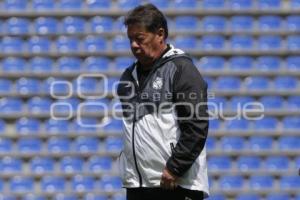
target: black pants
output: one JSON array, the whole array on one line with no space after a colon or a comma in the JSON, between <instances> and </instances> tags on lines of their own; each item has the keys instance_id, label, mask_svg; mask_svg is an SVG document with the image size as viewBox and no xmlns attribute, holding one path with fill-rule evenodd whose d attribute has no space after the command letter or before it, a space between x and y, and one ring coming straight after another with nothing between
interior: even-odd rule
<instances>
[{"instance_id":1,"label":"black pants","mask_svg":"<svg viewBox=\"0 0 300 200\"><path fill-rule=\"evenodd\" d=\"M160 188L128 188L127 191L127 200L203 200L203 193L204 192L185 189L181 187L178 187L174 190L168 190Z\"/></svg>"}]
</instances>

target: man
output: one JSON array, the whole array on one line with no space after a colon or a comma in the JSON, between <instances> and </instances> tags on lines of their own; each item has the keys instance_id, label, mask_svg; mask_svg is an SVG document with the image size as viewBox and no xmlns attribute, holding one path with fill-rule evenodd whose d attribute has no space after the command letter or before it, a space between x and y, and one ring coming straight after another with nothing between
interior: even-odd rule
<instances>
[{"instance_id":1,"label":"man","mask_svg":"<svg viewBox=\"0 0 300 200\"><path fill-rule=\"evenodd\" d=\"M166 43L168 32L167 21L161 12L152 4L146 4L135 8L125 17L125 24L133 55L137 58L136 62L126 69L122 76L118 88L118 94L122 104L124 131L124 150L120 157L121 174L124 186L127 190L127 200L198 200L208 197L208 184L205 143L208 131L207 96L207 86L191 59L181 50Z\"/></svg>"}]
</instances>

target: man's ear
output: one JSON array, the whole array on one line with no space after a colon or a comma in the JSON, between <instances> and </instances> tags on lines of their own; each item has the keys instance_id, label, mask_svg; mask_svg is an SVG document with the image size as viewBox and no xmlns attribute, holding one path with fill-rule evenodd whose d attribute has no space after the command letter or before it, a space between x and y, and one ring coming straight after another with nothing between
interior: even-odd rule
<instances>
[{"instance_id":1,"label":"man's ear","mask_svg":"<svg viewBox=\"0 0 300 200\"><path fill-rule=\"evenodd\" d=\"M159 28L157 32L157 34L163 41L165 37L165 30L163 28Z\"/></svg>"}]
</instances>

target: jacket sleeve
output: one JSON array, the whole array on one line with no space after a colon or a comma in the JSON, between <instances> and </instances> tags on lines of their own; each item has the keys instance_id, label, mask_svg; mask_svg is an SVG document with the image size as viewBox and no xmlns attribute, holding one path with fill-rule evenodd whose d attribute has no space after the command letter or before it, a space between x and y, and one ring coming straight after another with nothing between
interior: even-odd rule
<instances>
[{"instance_id":1,"label":"jacket sleeve","mask_svg":"<svg viewBox=\"0 0 300 200\"><path fill-rule=\"evenodd\" d=\"M177 70L174 77L173 94L178 123L181 133L178 141L175 147L173 148L171 157L168 160L166 166L169 171L175 175L180 177L189 169L200 154L204 147L207 138L209 121L208 123L207 102L207 85L196 67L189 58L178 58L173 61L177 65Z\"/></svg>"}]
</instances>

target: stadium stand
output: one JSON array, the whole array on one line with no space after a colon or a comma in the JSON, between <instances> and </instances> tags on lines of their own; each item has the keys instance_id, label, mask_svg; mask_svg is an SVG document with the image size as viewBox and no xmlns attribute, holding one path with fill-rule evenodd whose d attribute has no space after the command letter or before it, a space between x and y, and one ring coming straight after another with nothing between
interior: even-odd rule
<instances>
[{"instance_id":1,"label":"stadium stand","mask_svg":"<svg viewBox=\"0 0 300 200\"><path fill-rule=\"evenodd\" d=\"M13 199L40 200L44 199L71 200L83 199L88 200L125 200L125 194L119 177L118 158L123 146L121 120L111 117L112 108L117 102L113 97L114 85L125 68L135 60L131 55L122 16L131 8L140 3L152 2L164 11L167 17L170 29L170 42L189 53L208 84L209 92L215 95L208 97L210 111L218 116L210 121L210 130L206 145L208 157L208 167L211 196L208 200L259 200L299 200L300 179L297 175L300 167L300 141L299 137L300 123L300 36L300 0L294 0L95 0L2 0L0 4L0 83L0 188L0 199ZM264 106L263 119L235 118L240 111L240 106L245 106L252 102L260 103ZM78 85L78 76L87 73L93 76L84 77ZM75 119L79 114L76 110L81 107L80 122ZM105 85L110 89L102 99ZM259 112L249 112L250 117L258 116ZM108 80L103 80L103 74L108 76ZM60 81L53 85L53 81Z\"/></svg>"}]
</instances>

